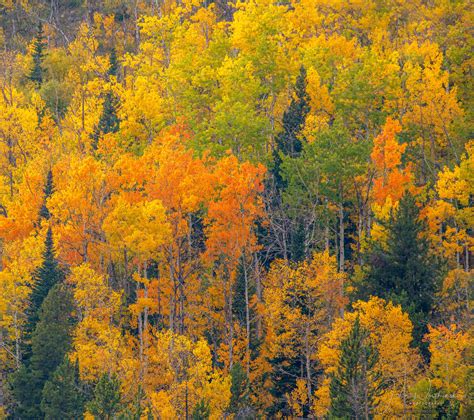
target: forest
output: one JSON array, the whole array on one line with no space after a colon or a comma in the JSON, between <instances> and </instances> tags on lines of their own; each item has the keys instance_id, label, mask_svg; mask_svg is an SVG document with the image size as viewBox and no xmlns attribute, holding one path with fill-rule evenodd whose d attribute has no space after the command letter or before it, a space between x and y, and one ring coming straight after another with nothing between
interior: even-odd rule
<instances>
[{"instance_id":1,"label":"forest","mask_svg":"<svg viewBox=\"0 0 474 420\"><path fill-rule=\"evenodd\" d=\"M473 97L474 5L470 0L105 0L0 0L0 418L25 420L258 419L474 419L474 348L472 314L474 230L474 104Z\"/></svg>"}]
</instances>

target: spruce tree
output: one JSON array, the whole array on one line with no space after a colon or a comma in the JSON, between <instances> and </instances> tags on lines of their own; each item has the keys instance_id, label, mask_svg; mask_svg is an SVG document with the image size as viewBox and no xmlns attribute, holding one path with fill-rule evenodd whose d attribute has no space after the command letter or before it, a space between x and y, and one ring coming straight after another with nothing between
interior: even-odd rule
<instances>
[{"instance_id":1,"label":"spruce tree","mask_svg":"<svg viewBox=\"0 0 474 420\"><path fill-rule=\"evenodd\" d=\"M231 376L231 400L229 406L229 412L238 415L239 411L246 408L249 402L248 399L248 378L246 373L241 364L238 362L233 364L230 372Z\"/></svg>"},{"instance_id":2,"label":"spruce tree","mask_svg":"<svg viewBox=\"0 0 474 420\"><path fill-rule=\"evenodd\" d=\"M66 356L61 364L45 384L42 392L41 409L44 414L45 419L81 419L84 409L84 395L79 375L79 370L78 361L74 364L70 362L69 358Z\"/></svg>"},{"instance_id":3,"label":"spruce tree","mask_svg":"<svg viewBox=\"0 0 474 420\"><path fill-rule=\"evenodd\" d=\"M376 370L376 364L378 360L378 352L368 341L369 333L361 327L358 316L348 337L342 341L340 347L341 353L336 372L331 376L330 393L331 401L330 418L368 419L373 417L373 411L376 406L376 398L381 395L383 384L380 372Z\"/></svg>"},{"instance_id":4,"label":"spruce tree","mask_svg":"<svg viewBox=\"0 0 474 420\"><path fill-rule=\"evenodd\" d=\"M117 115L118 99L113 93L109 91L105 95L102 113L98 125L98 129L99 133L103 134L114 133L119 130L119 119Z\"/></svg>"},{"instance_id":5,"label":"spruce tree","mask_svg":"<svg viewBox=\"0 0 474 420\"><path fill-rule=\"evenodd\" d=\"M406 192L399 202L399 208L390 218L389 222L386 226L388 236L386 249L377 243L370 259L371 266L362 289L363 297L375 295L402 305L403 309L408 312L414 325L414 340L417 345L421 345L423 337L433 304L434 298L439 286L441 277L441 266L439 260L430 252L425 223L419 216L419 211L414 198L410 193Z\"/></svg>"},{"instance_id":6,"label":"spruce tree","mask_svg":"<svg viewBox=\"0 0 474 420\"><path fill-rule=\"evenodd\" d=\"M98 145L98 141L101 135L111 133L115 133L119 130L120 120L117 114L117 109L119 104L119 100L113 92L109 90L105 94L102 111L98 124L92 136L92 146L95 151ZM109 68L107 73L108 79L112 76L117 76L118 72L118 62L115 49L113 48L109 57Z\"/></svg>"},{"instance_id":7,"label":"spruce tree","mask_svg":"<svg viewBox=\"0 0 474 420\"><path fill-rule=\"evenodd\" d=\"M195 420L208 420L210 417L210 409L209 404L205 399L201 399L201 400L197 402L193 410L192 415L192 419Z\"/></svg>"},{"instance_id":8,"label":"spruce tree","mask_svg":"<svg viewBox=\"0 0 474 420\"><path fill-rule=\"evenodd\" d=\"M288 108L284 113L283 118L283 130L276 138L276 146L273 153L273 163L272 174L277 192L284 188L286 184L283 179L281 173L282 155L293 157L299 156L302 150L302 143L300 139L300 131L304 128L306 117L310 110L309 100L309 96L306 90L307 81L306 80L306 69L302 66L295 85L295 97L293 97Z\"/></svg>"},{"instance_id":9,"label":"spruce tree","mask_svg":"<svg viewBox=\"0 0 474 420\"><path fill-rule=\"evenodd\" d=\"M271 239L272 243L284 243L284 252L277 253L276 258L289 258L294 261L301 261L305 256L305 242L304 221L298 212L291 212L290 206L284 203L283 195L288 186L288 182L285 178L283 164L286 159L295 159L301 155L304 140L301 136L301 132L304 127L307 115L310 110L310 99L306 89L306 69L302 66L295 85L294 94L288 107L283 116L283 131L276 137L270 181L267 185L267 193L271 215L275 225L284 233L280 240ZM282 236L280 231L277 235Z\"/></svg>"},{"instance_id":10,"label":"spruce tree","mask_svg":"<svg viewBox=\"0 0 474 420\"><path fill-rule=\"evenodd\" d=\"M112 76L117 77L118 73L118 61L116 51L116 49L112 47L111 52L109 58L109 68L107 73L109 77Z\"/></svg>"},{"instance_id":11,"label":"spruce tree","mask_svg":"<svg viewBox=\"0 0 474 420\"><path fill-rule=\"evenodd\" d=\"M291 412L288 407L286 395L290 394L295 389L296 383L296 379L301 376L302 360L298 357L292 357L278 356L269 360L272 367L272 371L270 375L271 383L272 384L269 391L273 398L273 403L267 410L269 418L274 418L279 415L286 416L290 416Z\"/></svg>"},{"instance_id":12,"label":"spruce tree","mask_svg":"<svg viewBox=\"0 0 474 420\"><path fill-rule=\"evenodd\" d=\"M53 286L57 284L63 280L64 274L56 260L51 226L49 227L47 233L45 241L45 249L43 255L43 260L42 264L35 272L33 276L34 284L30 298L30 303L28 311L28 318L26 328L27 339L34 330L39 318L39 310L44 300Z\"/></svg>"},{"instance_id":13,"label":"spruce tree","mask_svg":"<svg viewBox=\"0 0 474 420\"><path fill-rule=\"evenodd\" d=\"M44 70L42 66L44 58L47 45L44 36L42 23L40 22L38 26L37 34L34 41L32 59L33 57L33 66L30 73L29 78L31 80L39 87L42 83L44 78Z\"/></svg>"},{"instance_id":14,"label":"spruce tree","mask_svg":"<svg viewBox=\"0 0 474 420\"><path fill-rule=\"evenodd\" d=\"M49 220L51 216L51 215L47 206L47 199L50 198L54 190L53 177L53 175L51 169L50 169L47 174L46 180L43 192L44 192L44 197L42 206L39 213L39 217L43 219Z\"/></svg>"},{"instance_id":15,"label":"spruce tree","mask_svg":"<svg viewBox=\"0 0 474 420\"><path fill-rule=\"evenodd\" d=\"M88 410L97 418L106 420L113 419L116 414L120 411L121 407L120 383L118 379L115 375L109 375L108 373L104 373L99 380L95 387L93 399L87 405Z\"/></svg>"},{"instance_id":16,"label":"spruce tree","mask_svg":"<svg viewBox=\"0 0 474 420\"><path fill-rule=\"evenodd\" d=\"M17 403L17 417L23 419L36 419L43 418L41 407L42 391L45 384L63 360L71 344L71 333L73 325L73 319L71 315L73 308L72 295L63 284L57 284L50 291L42 303L37 324L32 336L31 351L31 356L19 371L13 376L12 391Z\"/></svg>"}]
</instances>

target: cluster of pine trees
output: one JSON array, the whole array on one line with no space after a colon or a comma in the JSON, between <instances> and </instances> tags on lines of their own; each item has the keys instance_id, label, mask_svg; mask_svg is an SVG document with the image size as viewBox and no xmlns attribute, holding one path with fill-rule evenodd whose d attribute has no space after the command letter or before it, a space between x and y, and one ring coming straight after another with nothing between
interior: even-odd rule
<instances>
[{"instance_id":1,"label":"cluster of pine trees","mask_svg":"<svg viewBox=\"0 0 474 420\"><path fill-rule=\"evenodd\" d=\"M471 317L474 173L474 144L472 140L472 5L467 1L287 1L254 0L238 2L164 1L0 1L0 417L17 419L330 418L470 418L474 416Z\"/></svg>"}]
</instances>

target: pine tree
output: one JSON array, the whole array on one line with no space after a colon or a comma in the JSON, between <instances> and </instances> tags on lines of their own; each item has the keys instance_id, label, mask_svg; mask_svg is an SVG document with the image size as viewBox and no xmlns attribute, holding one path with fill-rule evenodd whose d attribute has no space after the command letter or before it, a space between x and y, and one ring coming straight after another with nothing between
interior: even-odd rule
<instances>
[{"instance_id":1,"label":"pine tree","mask_svg":"<svg viewBox=\"0 0 474 420\"><path fill-rule=\"evenodd\" d=\"M116 51L116 49L112 47L111 52L109 58L109 68L107 73L109 77L113 76L117 77L118 73L118 65L119 67Z\"/></svg>"},{"instance_id":2,"label":"pine tree","mask_svg":"<svg viewBox=\"0 0 474 420\"><path fill-rule=\"evenodd\" d=\"M99 132L103 134L114 133L118 131L120 122L117 114L118 98L110 91L105 94L102 113L98 124L98 128Z\"/></svg>"},{"instance_id":3,"label":"pine tree","mask_svg":"<svg viewBox=\"0 0 474 420\"><path fill-rule=\"evenodd\" d=\"M67 356L66 356L61 364L45 384L42 392L41 409L44 414L45 419L81 419L84 409L84 397L81 383L79 375L79 369L78 362L72 364Z\"/></svg>"},{"instance_id":4,"label":"pine tree","mask_svg":"<svg viewBox=\"0 0 474 420\"><path fill-rule=\"evenodd\" d=\"M121 407L121 403L120 382L116 376L105 373L101 377L95 387L94 392L94 396L91 402L87 406L88 410L97 418L108 420L114 418L114 415L120 411Z\"/></svg>"},{"instance_id":5,"label":"pine tree","mask_svg":"<svg viewBox=\"0 0 474 420\"><path fill-rule=\"evenodd\" d=\"M277 191L279 191L286 186L281 174L282 155L293 157L298 157L302 150L302 142L300 138L300 131L304 128L306 117L310 110L309 100L309 96L306 91L306 69L302 66L295 85L295 97L293 97L288 108L284 113L283 118L283 129L276 139L276 146L273 153L273 164L272 173Z\"/></svg>"},{"instance_id":6,"label":"pine tree","mask_svg":"<svg viewBox=\"0 0 474 420\"><path fill-rule=\"evenodd\" d=\"M239 414L240 409L245 408L248 404L248 378L246 373L241 364L238 362L233 364L230 372L231 376L231 400L229 406L229 413Z\"/></svg>"},{"instance_id":7,"label":"pine tree","mask_svg":"<svg viewBox=\"0 0 474 420\"><path fill-rule=\"evenodd\" d=\"M119 103L117 96L110 90L105 93L102 111L98 124L92 136L92 146L95 151L97 148L99 139L102 135L110 133L115 133L119 130L120 120L117 115L117 110ZM118 63L115 49L112 49L109 59L109 69L107 73L108 77L115 76L116 78L118 71Z\"/></svg>"},{"instance_id":8,"label":"pine tree","mask_svg":"<svg viewBox=\"0 0 474 420\"><path fill-rule=\"evenodd\" d=\"M42 206L39 213L39 217L48 220L50 219L51 215L47 206L47 199L50 198L54 190L53 177L53 175L51 169L50 169L47 174L46 181L44 188L44 197Z\"/></svg>"},{"instance_id":9,"label":"pine tree","mask_svg":"<svg viewBox=\"0 0 474 420\"><path fill-rule=\"evenodd\" d=\"M50 291L42 303L37 324L32 336L31 355L29 359L13 377L12 391L17 403L17 417L23 419L37 419L43 417L40 406L42 397L42 391L45 384L63 360L71 344L71 333L73 325L73 319L71 315L73 308L72 296L64 285L57 284Z\"/></svg>"},{"instance_id":10,"label":"pine tree","mask_svg":"<svg viewBox=\"0 0 474 420\"><path fill-rule=\"evenodd\" d=\"M437 258L430 253L429 243L425 234L426 230L424 221L419 218L419 211L414 198L410 193L406 192L399 202L399 208L391 217L386 227L388 231L388 237L386 250L377 244L371 256L371 267L362 290L363 297L374 295L401 304L403 309L409 313L414 326L414 340L417 345L421 345L423 337L433 304L434 297L438 289L441 277L441 265Z\"/></svg>"},{"instance_id":11,"label":"pine tree","mask_svg":"<svg viewBox=\"0 0 474 420\"><path fill-rule=\"evenodd\" d=\"M208 420L210 416L210 409L209 404L205 399L201 399L195 406L192 413L192 419L195 420Z\"/></svg>"},{"instance_id":12,"label":"pine tree","mask_svg":"<svg viewBox=\"0 0 474 420\"><path fill-rule=\"evenodd\" d=\"M264 248L276 248L270 258L288 258L294 261L299 261L305 258L305 245L303 220L290 214L289 206L284 203L283 196L288 186L288 182L285 178L283 165L285 160L296 158L302 153L304 140L301 133L304 127L307 115L310 111L309 96L306 90L306 69L302 66L295 85L294 94L288 107L283 116L283 129L276 138L273 153L273 160L269 178L266 183L266 192L268 211L271 215L270 232L263 232Z\"/></svg>"},{"instance_id":13,"label":"pine tree","mask_svg":"<svg viewBox=\"0 0 474 420\"><path fill-rule=\"evenodd\" d=\"M340 344L341 355L335 374L331 377L330 391L331 403L330 418L368 419L373 417L373 411L376 406L376 398L382 394L383 386L380 372L374 369L378 360L378 352L368 341L369 333L360 326L359 318L357 316L349 336Z\"/></svg>"},{"instance_id":14,"label":"pine tree","mask_svg":"<svg viewBox=\"0 0 474 420\"><path fill-rule=\"evenodd\" d=\"M283 355L280 355L271 359L272 371L270 375L271 383L270 393L273 398L273 404L267 409L269 418L274 418L278 415L286 416L290 416L291 412L288 408L287 400L285 396L291 393L294 389L296 385L296 379L301 376L302 366L302 361L300 357L294 357L290 358Z\"/></svg>"},{"instance_id":15,"label":"pine tree","mask_svg":"<svg viewBox=\"0 0 474 420\"><path fill-rule=\"evenodd\" d=\"M38 321L39 309L52 287L62 281L64 277L64 273L59 266L58 262L55 257L54 245L51 226L49 227L47 233L45 241L45 249L43 255L43 260L42 264L35 272L33 276L34 280L34 284L30 298L30 305L28 311L28 318L26 328L26 340L34 330Z\"/></svg>"},{"instance_id":16,"label":"pine tree","mask_svg":"<svg viewBox=\"0 0 474 420\"><path fill-rule=\"evenodd\" d=\"M44 77L44 70L42 66L44 58L47 45L44 38L43 27L41 21L38 26L37 34L34 41L32 59L33 57L33 67L30 72L29 79L33 81L38 87L42 84Z\"/></svg>"}]
</instances>

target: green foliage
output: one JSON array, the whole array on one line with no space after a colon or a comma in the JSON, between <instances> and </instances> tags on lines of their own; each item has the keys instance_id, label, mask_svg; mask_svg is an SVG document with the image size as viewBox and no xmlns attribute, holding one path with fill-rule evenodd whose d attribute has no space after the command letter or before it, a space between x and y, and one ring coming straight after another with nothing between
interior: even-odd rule
<instances>
[{"instance_id":1,"label":"green foliage","mask_svg":"<svg viewBox=\"0 0 474 420\"><path fill-rule=\"evenodd\" d=\"M133 403L121 412L118 419L129 420L140 420L144 419L146 414L148 419L153 419L152 413L150 408L146 413L146 400L147 397L141 385L139 385Z\"/></svg>"},{"instance_id":2,"label":"green foliage","mask_svg":"<svg viewBox=\"0 0 474 420\"><path fill-rule=\"evenodd\" d=\"M115 414L117 414L121 409L122 404L121 403L120 382L115 374L111 375L107 373L104 373L99 380L95 387L93 399L87 405L88 410L98 419L104 419L106 420L113 419Z\"/></svg>"},{"instance_id":3,"label":"green foliage","mask_svg":"<svg viewBox=\"0 0 474 420\"><path fill-rule=\"evenodd\" d=\"M422 343L422 338L426 330L435 295L439 288L441 276L441 268L439 260L431 254L424 221L420 219L419 212L414 197L407 191L400 201L398 210L392 215L386 227L388 234L386 249L380 244L375 244L374 249L370 257L370 268L361 291L364 296L374 295L401 304L403 309L409 313L414 326L414 341L419 347Z\"/></svg>"},{"instance_id":4,"label":"green foliage","mask_svg":"<svg viewBox=\"0 0 474 420\"><path fill-rule=\"evenodd\" d=\"M17 403L16 413L19 418L32 419L42 418L41 405L42 391L45 384L63 360L71 345L71 333L74 322L71 315L73 308L72 296L64 285L57 284L50 291L42 303L38 322L32 336L31 355L26 364L13 376L12 391Z\"/></svg>"},{"instance_id":5,"label":"green foliage","mask_svg":"<svg viewBox=\"0 0 474 420\"><path fill-rule=\"evenodd\" d=\"M48 198L50 198L54 190L53 177L53 175L51 169L48 171L44 190L44 197L42 206L39 213L39 217L44 219L49 220L51 216L49 210L47 206L47 202Z\"/></svg>"},{"instance_id":6,"label":"green foliage","mask_svg":"<svg viewBox=\"0 0 474 420\"><path fill-rule=\"evenodd\" d=\"M79 375L79 368L78 363L72 364L67 356L51 377L45 384L42 392L41 409L46 419L78 419L82 418L84 407L84 395Z\"/></svg>"},{"instance_id":7,"label":"green foliage","mask_svg":"<svg viewBox=\"0 0 474 420\"><path fill-rule=\"evenodd\" d=\"M348 338L341 342L341 353L337 370L331 379L330 390L331 403L330 418L343 418L366 419L371 418L376 404L375 400L381 393L383 389L380 372L376 371L375 367L378 360L378 352L368 341L370 333L361 327L357 317Z\"/></svg>"},{"instance_id":8,"label":"green foliage","mask_svg":"<svg viewBox=\"0 0 474 420\"><path fill-rule=\"evenodd\" d=\"M39 318L39 309L52 287L62 281L64 277L64 274L55 257L54 245L51 226L49 227L47 233L45 241L45 249L43 255L43 260L42 264L35 272L33 276L34 280L34 284L30 298L30 305L28 309L28 317L26 330L27 332L27 338L34 330Z\"/></svg>"},{"instance_id":9,"label":"green foliage","mask_svg":"<svg viewBox=\"0 0 474 420\"><path fill-rule=\"evenodd\" d=\"M112 48L110 53L109 60L109 68L107 73L109 77L112 76L117 77L119 65L115 48Z\"/></svg>"},{"instance_id":10,"label":"green foliage","mask_svg":"<svg viewBox=\"0 0 474 420\"><path fill-rule=\"evenodd\" d=\"M296 209L304 207L310 207L311 202L319 195L329 198L333 203L341 200L340 193L341 183L349 180L364 173L370 153L370 145L366 143L352 140L347 130L341 122L335 122L332 127L318 134L314 142L305 144L300 159L284 159L283 166L283 178L289 187L283 196L286 203Z\"/></svg>"},{"instance_id":11,"label":"green foliage","mask_svg":"<svg viewBox=\"0 0 474 420\"><path fill-rule=\"evenodd\" d=\"M105 98L103 106L103 110L98 124L98 130L103 134L114 133L118 131L120 121L117 115L118 100L116 96L111 92L106 92Z\"/></svg>"},{"instance_id":12,"label":"green foliage","mask_svg":"<svg viewBox=\"0 0 474 420\"><path fill-rule=\"evenodd\" d=\"M281 178L286 186L282 193L282 207L287 215L291 234L289 235L288 246L292 260L301 260L310 256L317 242L322 243L320 236L314 236L314 232L320 232L336 218L334 207L344 206L347 199L346 185L352 183L355 178L366 171L370 152L370 144L351 139L350 134L341 122L335 121L332 127L319 133L313 143L304 143L300 155L296 157L282 155L281 170ZM334 229L338 228L334 223Z\"/></svg>"},{"instance_id":13,"label":"green foliage","mask_svg":"<svg viewBox=\"0 0 474 420\"><path fill-rule=\"evenodd\" d=\"M192 413L192 419L195 420L208 420L210 416L210 408L208 403L205 399L201 399L195 406Z\"/></svg>"},{"instance_id":14,"label":"green foliage","mask_svg":"<svg viewBox=\"0 0 474 420\"><path fill-rule=\"evenodd\" d=\"M289 409L285 395L289 394L294 388L296 384L296 379L300 376L302 368L301 358L297 357L289 358L283 355L280 355L271 359L272 371L270 375L272 385L270 389L270 392L274 399L273 403L267 410L270 419L281 413L284 416L290 416L291 412Z\"/></svg>"},{"instance_id":15,"label":"green foliage","mask_svg":"<svg viewBox=\"0 0 474 420\"><path fill-rule=\"evenodd\" d=\"M34 42L32 58L33 58L33 66L31 70L29 75L29 79L35 83L38 88L43 83L44 75L43 62L45 55L45 50L47 46L46 42L45 42L42 23L40 21L38 28L37 34Z\"/></svg>"},{"instance_id":16,"label":"green foliage","mask_svg":"<svg viewBox=\"0 0 474 420\"><path fill-rule=\"evenodd\" d=\"M247 374L241 364L238 362L232 365L232 367L230 372L231 376L231 400L229 406L229 412L236 414L238 413L240 409L248 405L248 396L249 386Z\"/></svg>"},{"instance_id":17,"label":"green foliage","mask_svg":"<svg viewBox=\"0 0 474 420\"><path fill-rule=\"evenodd\" d=\"M469 416L465 417L460 417L460 403L456 398L455 393L450 393L443 389L436 388L429 379L422 379L412 390L414 397L416 413L420 418L427 418L447 420L454 420L460 418L470 418Z\"/></svg>"},{"instance_id":18,"label":"green foliage","mask_svg":"<svg viewBox=\"0 0 474 420\"><path fill-rule=\"evenodd\" d=\"M302 150L303 143L299 132L304 128L306 117L310 110L309 97L306 91L306 69L302 66L295 85L295 97L292 98L289 106L283 116L283 131L277 136L275 148L273 154L273 164L272 173L277 191L283 189L286 185L285 179L282 176L281 172L282 156L298 157Z\"/></svg>"},{"instance_id":19,"label":"green foliage","mask_svg":"<svg viewBox=\"0 0 474 420\"><path fill-rule=\"evenodd\" d=\"M97 128L92 136L93 140L92 144L94 150L97 149L98 142L101 135L112 133L116 133L119 129L120 121L117 115L117 108L119 104L119 100L114 94L113 92L109 91L105 95L102 111L98 124Z\"/></svg>"},{"instance_id":20,"label":"green foliage","mask_svg":"<svg viewBox=\"0 0 474 420\"><path fill-rule=\"evenodd\" d=\"M273 154L273 161L271 172L270 190L272 211L274 219L274 224L285 226L285 234L282 240L284 248L278 257L288 257L295 261L301 261L306 255L304 224L304 215L296 214L290 214L292 210L282 199L288 187L288 180L284 173L284 162L288 159L295 159L300 155L306 142L301 135L301 131L304 127L307 116L310 110L309 97L306 91L306 69L302 66L294 88L294 93L289 106L283 116L283 129L277 137Z\"/></svg>"}]
</instances>

